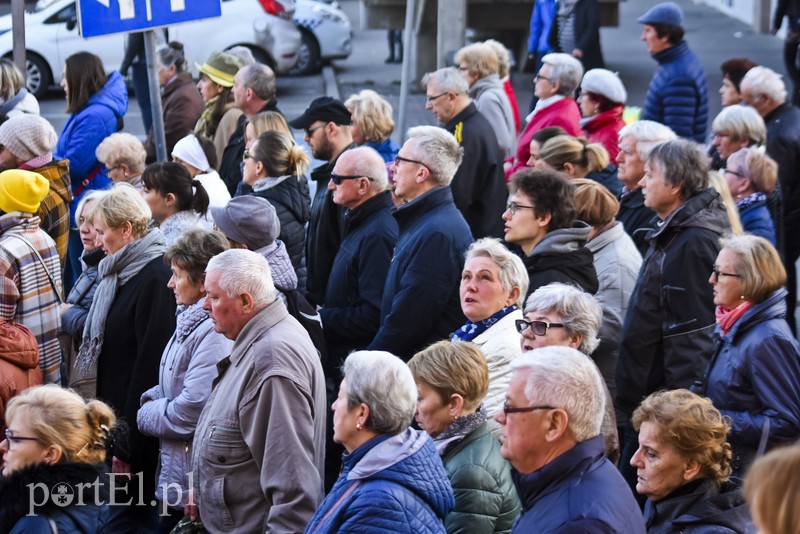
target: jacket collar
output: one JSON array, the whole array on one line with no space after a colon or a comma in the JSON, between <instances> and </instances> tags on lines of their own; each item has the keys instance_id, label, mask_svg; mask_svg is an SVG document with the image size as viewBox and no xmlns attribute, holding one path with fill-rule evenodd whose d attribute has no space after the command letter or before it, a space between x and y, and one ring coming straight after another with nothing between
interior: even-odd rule
<instances>
[{"instance_id":1,"label":"jacket collar","mask_svg":"<svg viewBox=\"0 0 800 534\"><path fill-rule=\"evenodd\" d=\"M624 232L624 226L618 221L614 221L610 227L597 235L586 243L586 247L594 254L608 245L614 242L621 237Z\"/></svg>"},{"instance_id":2,"label":"jacket collar","mask_svg":"<svg viewBox=\"0 0 800 534\"><path fill-rule=\"evenodd\" d=\"M623 111L624 109L622 105L620 105L613 108L586 119L586 121L582 123L583 128L588 132L593 132L601 129L618 121L622 120Z\"/></svg>"},{"instance_id":3,"label":"jacket collar","mask_svg":"<svg viewBox=\"0 0 800 534\"><path fill-rule=\"evenodd\" d=\"M413 200L395 209L393 214L401 229L405 228L415 220L439 206L444 204L453 203L453 198L450 186L439 186L425 193Z\"/></svg>"},{"instance_id":4,"label":"jacket collar","mask_svg":"<svg viewBox=\"0 0 800 534\"><path fill-rule=\"evenodd\" d=\"M445 129L450 130L450 131L454 130L457 124L464 121L472 115L477 113L477 108L474 102L470 102L465 108L449 121L445 125Z\"/></svg>"},{"instance_id":5,"label":"jacket collar","mask_svg":"<svg viewBox=\"0 0 800 534\"><path fill-rule=\"evenodd\" d=\"M727 214L718 193L711 187L688 199L672 212L662 224L652 232L651 238L656 238L670 229L682 227L700 227L707 228L722 234L725 230L729 230L729 222L726 226Z\"/></svg>"},{"instance_id":6,"label":"jacket collar","mask_svg":"<svg viewBox=\"0 0 800 534\"><path fill-rule=\"evenodd\" d=\"M573 252L585 246L590 233L591 229L585 222L579 221L575 221L571 227L559 229L548 232L542 240L533 249L529 257L533 257L542 254L554 253L559 254Z\"/></svg>"},{"instance_id":7,"label":"jacket collar","mask_svg":"<svg viewBox=\"0 0 800 534\"><path fill-rule=\"evenodd\" d=\"M753 326L767 320L778 318L785 318L786 314L786 298L787 292L785 288L779 288L768 296L765 300L759 303L754 303L733 325L727 336L723 339L730 340L731 344L738 334L746 332ZM718 325L716 330L719 331Z\"/></svg>"},{"instance_id":8,"label":"jacket collar","mask_svg":"<svg viewBox=\"0 0 800 534\"><path fill-rule=\"evenodd\" d=\"M280 298L276 298L272 303L268 305L254 316L251 319L243 328L235 340L230 357L230 363L235 366L241 361L250 346L268 332L275 324L289 316L288 310Z\"/></svg>"},{"instance_id":9,"label":"jacket collar","mask_svg":"<svg viewBox=\"0 0 800 534\"><path fill-rule=\"evenodd\" d=\"M652 55L652 56L660 65L674 61L681 56L689 52L687 41L682 41L674 46Z\"/></svg>"},{"instance_id":10,"label":"jacket collar","mask_svg":"<svg viewBox=\"0 0 800 534\"><path fill-rule=\"evenodd\" d=\"M0 235L13 228L18 228L20 232L30 231L39 228L40 220L38 216L29 213L21 212L11 212L0 215Z\"/></svg>"},{"instance_id":11,"label":"jacket collar","mask_svg":"<svg viewBox=\"0 0 800 534\"><path fill-rule=\"evenodd\" d=\"M382 210L391 210L394 205L391 199L391 192L385 191L371 198L370 198L354 209L345 211L344 220L345 227L344 235L348 234L370 217L372 214Z\"/></svg>"}]
</instances>

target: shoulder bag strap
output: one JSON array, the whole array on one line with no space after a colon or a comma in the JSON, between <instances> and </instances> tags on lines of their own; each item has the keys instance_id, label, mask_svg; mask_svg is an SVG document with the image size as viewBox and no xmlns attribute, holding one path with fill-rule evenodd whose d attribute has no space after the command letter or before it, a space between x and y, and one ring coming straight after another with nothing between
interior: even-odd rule
<instances>
[{"instance_id":1,"label":"shoulder bag strap","mask_svg":"<svg viewBox=\"0 0 800 534\"><path fill-rule=\"evenodd\" d=\"M49 270L38 250L34 247L30 241L18 234L12 233L5 234L10 237L14 237L22 241L32 250L45 271L56 296L58 300L59 304L63 303L61 296L54 279Z\"/></svg>"},{"instance_id":2,"label":"shoulder bag strap","mask_svg":"<svg viewBox=\"0 0 800 534\"><path fill-rule=\"evenodd\" d=\"M340 506L354 491L359 485L361 481L358 480L348 488L334 504L321 520L317 524L317 526L314 531L315 532L319 531L320 526L324 524L325 522Z\"/></svg>"},{"instance_id":3,"label":"shoulder bag strap","mask_svg":"<svg viewBox=\"0 0 800 534\"><path fill-rule=\"evenodd\" d=\"M764 423L763 423L761 436L756 454L756 458L763 456L766 451L767 446L770 432L770 420L769 416L764 416Z\"/></svg>"}]
</instances>

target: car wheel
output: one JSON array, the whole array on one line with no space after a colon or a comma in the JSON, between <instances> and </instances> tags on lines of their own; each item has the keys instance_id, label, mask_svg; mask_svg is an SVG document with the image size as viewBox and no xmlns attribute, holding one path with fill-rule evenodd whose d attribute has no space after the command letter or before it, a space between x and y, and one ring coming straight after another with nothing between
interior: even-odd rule
<instances>
[{"instance_id":1,"label":"car wheel","mask_svg":"<svg viewBox=\"0 0 800 534\"><path fill-rule=\"evenodd\" d=\"M34 95L37 99L41 99L47 92L51 84L51 77L48 65L40 56L28 52L26 58L26 86L28 91Z\"/></svg>"},{"instance_id":2,"label":"car wheel","mask_svg":"<svg viewBox=\"0 0 800 534\"><path fill-rule=\"evenodd\" d=\"M313 74L319 71L321 67L320 56L320 50L318 42L311 32L307 30L301 30L302 40L301 45L298 51L298 59L294 66L289 72L291 75L306 75Z\"/></svg>"}]
</instances>

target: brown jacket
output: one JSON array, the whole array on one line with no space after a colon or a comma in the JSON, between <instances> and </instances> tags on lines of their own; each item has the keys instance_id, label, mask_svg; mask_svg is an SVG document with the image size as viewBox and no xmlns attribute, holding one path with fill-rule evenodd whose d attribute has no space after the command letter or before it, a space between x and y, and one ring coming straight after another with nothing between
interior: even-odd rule
<instances>
[{"instance_id":1,"label":"brown jacket","mask_svg":"<svg viewBox=\"0 0 800 534\"><path fill-rule=\"evenodd\" d=\"M21 324L0 319L0 435L4 435L6 428L4 413L9 400L31 386L43 384L42 373L39 367L39 356L38 345L35 337L29 329Z\"/></svg>"},{"instance_id":2,"label":"brown jacket","mask_svg":"<svg viewBox=\"0 0 800 534\"><path fill-rule=\"evenodd\" d=\"M67 252L70 217L70 204L73 199L69 168L69 160L54 160L49 163L33 170L49 180L50 186L49 193L41 203L38 213L40 220L40 228L55 240L62 269L64 265Z\"/></svg>"}]
</instances>

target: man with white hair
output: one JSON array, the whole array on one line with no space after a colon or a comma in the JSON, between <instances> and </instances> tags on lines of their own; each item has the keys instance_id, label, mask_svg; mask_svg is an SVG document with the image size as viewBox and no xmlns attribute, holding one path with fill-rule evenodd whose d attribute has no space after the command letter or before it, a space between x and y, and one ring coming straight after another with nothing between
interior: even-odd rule
<instances>
[{"instance_id":1,"label":"man with white hair","mask_svg":"<svg viewBox=\"0 0 800 534\"><path fill-rule=\"evenodd\" d=\"M462 150L454 136L445 130L434 126L420 126L409 129L407 140L400 150L393 166L395 195L404 202L393 214L401 231L386 279L381 306L381 323L377 334L368 348L372 350L386 350L407 361L418 351L432 343L447 337L466 321L460 307L459 289L464 253L473 240L465 219L455 206L449 185L461 161Z\"/></svg>"},{"instance_id":2,"label":"man with white hair","mask_svg":"<svg viewBox=\"0 0 800 534\"><path fill-rule=\"evenodd\" d=\"M326 403L323 373L317 352L304 328L292 317L276 294L267 259L255 252L237 249L224 252L208 261L205 283L207 297L204 307L210 314L215 331L234 341L232 352L217 363L218 375L212 384L213 390L198 421L193 448L193 463L196 504L202 523L210 532L301 532L312 517L322 498Z\"/></svg>"},{"instance_id":3,"label":"man with white hair","mask_svg":"<svg viewBox=\"0 0 800 534\"><path fill-rule=\"evenodd\" d=\"M513 140L499 138L493 124L480 112L468 95L468 83L455 67L448 67L426 74L421 82L426 88L427 108L436 116L443 128L452 133L463 150L462 161L452 179L451 187L455 204L464 216L474 237L503 237L502 215L508 195L502 166L504 154L501 150L511 152Z\"/></svg>"},{"instance_id":4,"label":"man with white hair","mask_svg":"<svg viewBox=\"0 0 800 534\"><path fill-rule=\"evenodd\" d=\"M621 204L616 219L622 222L625 230L633 240L643 257L647 251L649 243L646 239L648 231L656 227L658 219L655 212L644 205L643 188L638 184L645 174L644 166L650 152L657 144L676 139L675 133L668 127L654 121L640 120L625 126L619 131L619 144L620 150L616 158L618 166L618 177L623 186L623 190L619 198Z\"/></svg>"},{"instance_id":5,"label":"man with white hair","mask_svg":"<svg viewBox=\"0 0 800 534\"><path fill-rule=\"evenodd\" d=\"M518 533L536 532L542 534L558 532L610 532L632 534L645 533L645 526L641 513L632 493L615 467L603 454L604 446L600 431L605 403L601 377L594 364L583 354L570 347L547 347L534 350L515 359L511 364L513 372L503 408L494 418L502 426L501 453L517 471L514 481L523 509L511 531Z\"/></svg>"},{"instance_id":6,"label":"man with white hair","mask_svg":"<svg viewBox=\"0 0 800 534\"><path fill-rule=\"evenodd\" d=\"M743 102L752 107L764 118L767 132L766 152L778 165L778 180L780 185L783 216L783 223L780 228L776 220L776 234L783 234L783 248L782 253L787 273L787 313L786 320L796 335L795 311L797 299L797 287L796 262L800 254L800 234L797 230L800 226L800 110L787 101L787 91L781 76L769 68L758 66L747 72L740 85Z\"/></svg>"}]
</instances>

